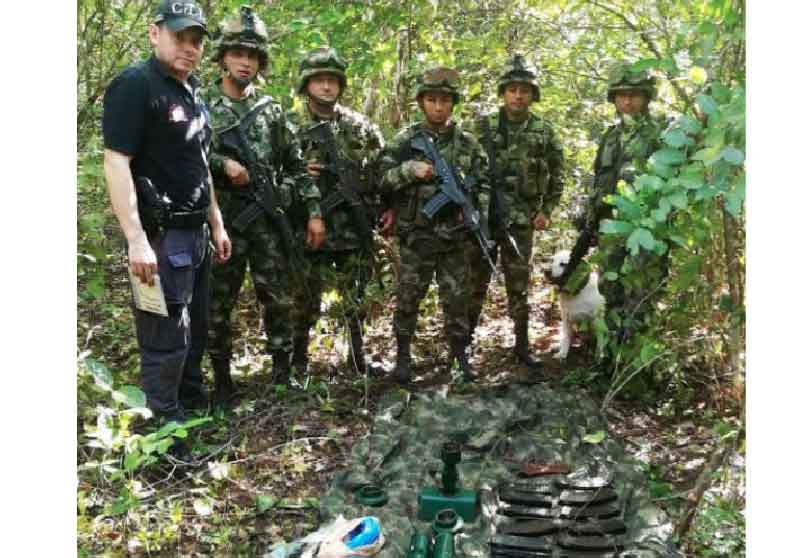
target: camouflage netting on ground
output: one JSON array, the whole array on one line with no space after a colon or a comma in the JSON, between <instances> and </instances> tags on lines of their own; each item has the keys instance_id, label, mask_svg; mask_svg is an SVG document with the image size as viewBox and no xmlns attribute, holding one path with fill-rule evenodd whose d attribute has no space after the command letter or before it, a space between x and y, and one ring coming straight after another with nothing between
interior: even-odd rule
<instances>
[{"instance_id":1,"label":"camouflage netting on ground","mask_svg":"<svg viewBox=\"0 0 802 558\"><path fill-rule=\"evenodd\" d=\"M596 404L586 396L542 387L515 385L468 394L453 394L446 391L408 396L398 394L386 397L379 408L371 434L355 445L352 455L352 468L338 475L329 491L321 500L322 520L330 521L340 514L348 518L370 515L379 516L387 543L379 555L383 558L405 558L413 529L423 532L431 528L431 522L417 521L417 493L424 486L439 486L442 467L440 452L443 442L455 439L462 443L462 461L458 466L462 487L481 491L482 513L477 521L463 526L456 542L457 556L490 558L488 543L495 530L499 484L515 479L522 462L569 464L572 478L587 476L610 480L618 496L618 505L627 528L621 558L660 558L681 556L671 541L673 528L667 516L650 502L646 480L635 461L625 453L622 445L606 437L596 443L583 441L583 437L606 431L605 422ZM363 506L355 501L354 491L367 483L381 485L389 495L389 502L381 508Z\"/></svg>"}]
</instances>

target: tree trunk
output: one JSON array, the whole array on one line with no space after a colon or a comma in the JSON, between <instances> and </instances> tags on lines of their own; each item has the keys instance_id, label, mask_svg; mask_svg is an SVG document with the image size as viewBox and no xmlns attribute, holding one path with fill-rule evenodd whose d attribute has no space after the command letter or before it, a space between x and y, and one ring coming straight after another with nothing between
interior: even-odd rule
<instances>
[{"instance_id":1,"label":"tree trunk","mask_svg":"<svg viewBox=\"0 0 802 558\"><path fill-rule=\"evenodd\" d=\"M743 280L740 268L737 236L738 224L726 209L722 200L718 200L723 219L724 245L726 261L727 281L732 303L733 312L740 312L743 308ZM743 403L745 388L745 380L741 357L743 346L743 337L742 318L731 315L729 319L729 331L727 347L729 367L736 396Z\"/></svg>"}]
</instances>

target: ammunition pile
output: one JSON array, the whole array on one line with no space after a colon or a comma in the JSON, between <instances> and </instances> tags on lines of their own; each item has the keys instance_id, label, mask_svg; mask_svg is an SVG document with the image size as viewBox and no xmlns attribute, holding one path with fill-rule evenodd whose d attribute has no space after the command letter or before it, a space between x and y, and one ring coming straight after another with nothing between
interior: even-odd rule
<instances>
[{"instance_id":1,"label":"ammunition pile","mask_svg":"<svg viewBox=\"0 0 802 558\"><path fill-rule=\"evenodd\" d=\"M626 532L626 526L622 519L616 491L609 482L601 478L571 479L563 474L550 479L518 480L500 485L497 490L499 503L494 523L494 533L489 543L492 558L615 558L623 549L623 536Z\"/></svg>"}]
</instances>

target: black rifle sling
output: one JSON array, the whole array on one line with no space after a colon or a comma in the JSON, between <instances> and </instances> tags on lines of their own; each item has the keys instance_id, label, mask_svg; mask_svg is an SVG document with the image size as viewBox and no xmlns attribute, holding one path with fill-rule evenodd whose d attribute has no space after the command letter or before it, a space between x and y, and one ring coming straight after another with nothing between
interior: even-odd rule
<instances>
[{"instance_id":1,"label":"black rifle sling","mask_svg":"<svg viewBox=\"0 0 802 558\"><path fill-rule=\"evenodd\" d=\"M501 219L505 212L503 206L503 195L499 190L501 187L498 172L496 156L496 151L490 126L489 116L485 115L480 120L480 126L484 145L488 156L492 194L491 198L490 209L488 220L495 225L503 226Z\"/></svg>"}]
</instances>

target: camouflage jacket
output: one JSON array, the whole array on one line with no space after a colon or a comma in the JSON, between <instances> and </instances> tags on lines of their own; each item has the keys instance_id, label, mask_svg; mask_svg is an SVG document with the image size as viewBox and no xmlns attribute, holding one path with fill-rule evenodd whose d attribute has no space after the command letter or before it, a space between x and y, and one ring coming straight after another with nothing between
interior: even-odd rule
<instances>
[{"instance_id":1,"label":"camouflage jacket","mask_svg":"<svg viewBox=\"0 0 802 558\"><path fill-rule=\"evenodd\" d=\"M660 136L664 124L646 113L633 116L619 115L619 121L607 129L601 138L594 163L595 180L589 195L588 222L598 224L603 219L611 217L612 207L604 202L605 196L614 193L616 183L621 179L631 184L637 175L646 171L646 165L649 158L660 146ZM607 179L604 175L615 171L615 165L620 161L621 165L616 175Z\"/></svg>"},{"instance_id":2,"label":"camouflage jacket","mask_svg":"<svg viewBox=\"0 0 802 558\"><path fill-rule=\"evenodd\" d=\"M276 202L285 210L295 206L306 214L304 218L320 216L320 192L307 173L297 136L290 126L280 105L271 101L255 120L246 133L256 157L274 170ZM219 204L227 221L234 219L240 211L250 203L248 196L249 188L232 186L224 172L224 162L226 158L221 147L220 132L238 123L260 99L252 91L241 100L233 100L223 93L219 81L212 92L208 103L213 131L211 152L209 162Z\"/></svg>"},{"instance_id":3,"label":"camouflage jacket","mask_svg":"<svg viewBox=\"0 0 802 558\"><path fill-rule=\"evenodd\" d=\"M373 214L380 205L377 186L378 178L378 156L385 143L380 130L363 115L338 104L334 109L336 114L332 128L341 161L347 161L358 168L362 186L366 195L362 197ZM325 216L326 238L320 250L327 251L351 250L359 248L361 244L358 230L351 220L348 209L344 203ZM288 113L288 118L297 129L301 144L301 148L307 161L315 160L327 166L330 162L323 144L312 140L308 133L310 128L325 120L316 117L306 106L299 113L293 112ZM317 182L322 201L337 190L337 177L323 170ZM369 215L369 221L373 222L373 216Z\"/></svg>"},{"instance_id":4,"label":"camouflage jacket","mask_svg":"<svg viewBox=\"0 0 802 558\"><path fill-rule=\"evenodd\" d=\"M417 238L438 239L449 241L464 238L464 229L461 225L459 208L453 204L446 207L430 222L421 211L428 200L435 195L439 188L436 178L424 183L416 179L410 166L404 163L412 160L425 161L424 154L412 149L410 143L412 139L423 127L424 123L415 123L399 133L383 150L380 162L381 176L380 189L390 197L392 205L396 209L397 229L399 235L413 241ZM475 207L480 211L482 220L486 221L489 203L488 161L486 153L474 136L464 130L457 123L438 134L434 134L434 142L441 156L449 163L470 183Z\"/></svg>"},{"instance_id":5,"label":"camouflage jacket","mask_svg":"<svg viewBox=\"0 0 802 558\"><path fill-rule=\"evenodd\" d=\"M496 172L505 197L510 223L516 225L528 225L531 216L541 212L548 216L559 202L564 188L564 178L563 173L564 159L562 143L549 122L531 113L525 123L515 124L501 118L502 108L492 113L481 117L474 124L473 130L487 150L489 143L482 130L484 126L482 120L486 121L492 138L492 146L495 150Z\"/></svg>"}]
</instances>

